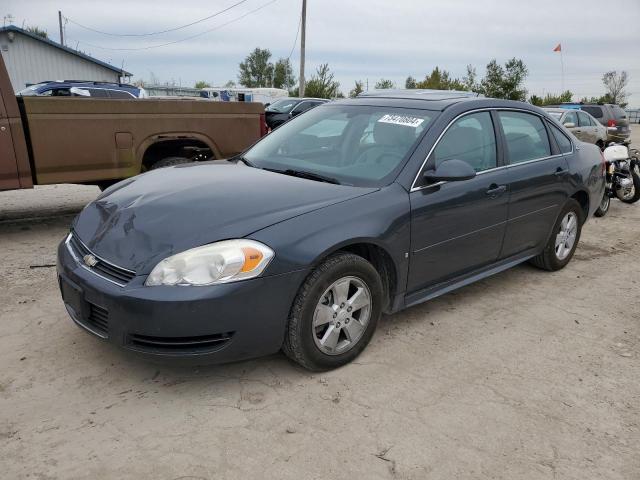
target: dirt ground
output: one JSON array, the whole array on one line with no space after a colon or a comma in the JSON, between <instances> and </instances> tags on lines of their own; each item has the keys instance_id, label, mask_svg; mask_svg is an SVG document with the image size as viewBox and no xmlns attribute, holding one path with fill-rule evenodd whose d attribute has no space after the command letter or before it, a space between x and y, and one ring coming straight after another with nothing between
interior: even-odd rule
<instances>
[{"instance_id":1,"label":"dirt ground","mask_svg":"<svg viewBox=\"0 0 640 480\"><path fill-rule=\"evenodd\" d=\"M65 234L72 216L97 195L97 188L63 185L0 194L0 477L8 479L219 479L223 478L340 479L639 479L640 471L640 204L629 206L614 200L609 216L588 222L574 260L562 272L548 273L524 265L383 320L369 347L353 364L326 374L311 374L292 365L282 355L223 366L192 368L153 365L129 356L78 329L66 314L56 284L55 247Z\"/></svg>"}]
</instances>

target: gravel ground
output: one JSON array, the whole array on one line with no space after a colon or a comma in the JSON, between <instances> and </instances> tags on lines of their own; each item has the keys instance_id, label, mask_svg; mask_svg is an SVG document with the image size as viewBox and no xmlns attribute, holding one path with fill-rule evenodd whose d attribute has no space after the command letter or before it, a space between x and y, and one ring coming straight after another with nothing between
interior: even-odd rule
<instances>
[{"instance_id":1,"label":"gravel ground","mask_svg":"<svg viewBox=\"0 0 640 480\"><path fill-rule=\"evenodd\" d=\"M0 477L11 479L179 479L259 478L548 479L640 479L640 206L613 202L609 216L588 222L574 260L562 272L546 273L524 265L382 320L369 348L352 364L324 375L311 374L292 365L281 355L235 364L195 369L150 364L120 352L79 330L67 316L58 293L54 264L56 243L64 236L72 216L98 193L97 188L65 185L0 193Z\"/></svg>"}]
</instances>

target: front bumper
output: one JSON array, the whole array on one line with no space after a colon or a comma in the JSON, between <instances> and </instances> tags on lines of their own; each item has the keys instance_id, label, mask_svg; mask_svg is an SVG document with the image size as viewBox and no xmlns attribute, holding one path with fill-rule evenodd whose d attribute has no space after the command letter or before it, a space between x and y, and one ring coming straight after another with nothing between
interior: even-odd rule
<instances>
[{"instance_id":1,"label":"front bumper","mask_svg":"<svg viewBox=\"0 0 640 480\"><path fill-rule=\"evenodd\" d=\"M302 271L207 287L184 287L172 286L144 287L145 276L136 276L126 286L121 287L83 267L71 254L64 241L58 247L57 271L65 307L76 324L96 336L127 350L157 358L180 358L196 364L222 363L266 355L277 352L282 344L289 311L298 288L307 273Z\"/></svg>"}]
</instances>

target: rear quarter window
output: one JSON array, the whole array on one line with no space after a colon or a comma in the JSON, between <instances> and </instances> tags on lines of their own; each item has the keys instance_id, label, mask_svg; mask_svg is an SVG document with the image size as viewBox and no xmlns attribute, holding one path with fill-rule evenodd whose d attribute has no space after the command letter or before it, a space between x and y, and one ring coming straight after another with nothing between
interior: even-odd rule
<instances>
[{"instance_id":1,"label":"rear quarter window","mask_svg":"<svg viewBox=\"0 0 640 480\"><path fill-rule=\"evenodd\" d=\"M567 136L558 128L554 124L548 123L552 134L559 148L561 153L568 153L572 151L572 146L571 142Z\"/></svg>"},{"instance_id":2,"label":"rear quarter window","mask_svg":"<svg viewBox=\"0 0 640 480\"><path fill-rule=\"evenodd\" d=\"M594 117L598 119L603 117L603 112L601 107L595 106L584 106L580 108L593 116Z\"/></svg>"},{"instance_id":3,"label":"rear quarter window","mask_svg":"<svg viewBox=\"0 0 640 480\"><path fill-rule=\"evenodd\" d=\"M612 109L616 119L626 119L627 116L625 111L620 107L616 105L617 106L612 106Z\"/></svg>"}]
</instances>

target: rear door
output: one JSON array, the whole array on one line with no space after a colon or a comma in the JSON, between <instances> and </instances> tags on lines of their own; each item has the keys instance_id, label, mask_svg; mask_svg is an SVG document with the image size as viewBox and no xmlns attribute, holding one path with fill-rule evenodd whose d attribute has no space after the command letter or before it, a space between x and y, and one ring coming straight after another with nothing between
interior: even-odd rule
<instances>
[{"instance_id":1,"label":"rear door","mask_svg":"<svg viewBox=\"0 0 640 480\"><path fill-rule=\"evenodd\" d=\"M490 264L497 260L502 244L507 216L507 173L499 160L495 134L495 125L489 110L462 115L451 124L433 149L426 163L425 170L433 169L443 161L451 159L463 160L473 166L477 173L475 178L464 181L424 184L422 178L424 172L420 172L410 194L411 208L411 252L408 291L415 292Z\"/></svg>"},{"instance_id":2,"label":"rear door","mask_svg":"<svg viewBox=\"0 0 640 480\"><path fill-rule=\"evenodd\" d=\"M505 160L508 164L509 180L509 198L508 219L502 253L503 258L512 256L542 247L546 242L560 210L568 198L569 182L569 175L567 159L550 140L545 123L541 117L531 112L512 110L498 111L499 124L505 148Z\"/></svg>"}]
</instances>

